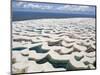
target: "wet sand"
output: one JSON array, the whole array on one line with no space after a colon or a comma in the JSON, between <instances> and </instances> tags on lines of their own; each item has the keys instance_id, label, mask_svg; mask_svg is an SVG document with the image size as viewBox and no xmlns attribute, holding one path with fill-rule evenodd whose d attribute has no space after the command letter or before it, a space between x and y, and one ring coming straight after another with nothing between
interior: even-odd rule
<instances>
[{"instance_id":1,"label":"wet sand","mask_svg":"<svg viewBox=\"0 0 100 75\"><path fill-rule=\"evenodd\" d=\"M66 19L42 19L32 20L18 21L14 21L12 24L12 72L15 73L22 73L39 72L64 71L76 70L80 70L95 69L96 68L95 64L96 60L95 54L96 50L95 46L96 42L95 35L95 19L93 18L70 18Z\"/></svg>"}]
</instances>

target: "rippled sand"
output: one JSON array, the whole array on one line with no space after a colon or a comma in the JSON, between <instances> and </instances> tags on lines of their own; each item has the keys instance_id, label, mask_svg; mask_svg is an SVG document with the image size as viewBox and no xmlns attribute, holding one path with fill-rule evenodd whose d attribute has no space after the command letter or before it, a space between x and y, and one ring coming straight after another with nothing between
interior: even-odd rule
<instances>
[{"instance_id":1,"label":"rippled sand","mask_svg":"<svg viewBox=\"0 0 100 75\"><path fill-rule=\"evenodd\" d=\"M46 19L30 20L20 21L16 21L12 23L12 72L15 73L22 73L39 72L62 71L79 70L90 69L94 69L96 68L95 64L96 60L95 53L96 48L95 47L95 19L93 18L70 18L66 19Z\"/></svg>"}]
</instances>

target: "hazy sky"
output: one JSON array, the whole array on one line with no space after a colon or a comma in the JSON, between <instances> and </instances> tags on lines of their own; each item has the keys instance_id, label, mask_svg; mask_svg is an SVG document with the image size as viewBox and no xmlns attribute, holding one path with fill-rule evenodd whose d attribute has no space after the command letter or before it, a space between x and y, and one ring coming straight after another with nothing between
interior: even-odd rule
<instances>
[{"instance_id":1,"label":"hazy sky","mask_svg":"<svg viewBox=\"0 0 100 75\"><path fill-rule=\"evenodd\" d=\"M95 6L89 6L75 5L62 4L58 4L44 3L28 2L19 2L13 1L12 7L13 9L13 11L23 11L36 12L46 12L59 13L75 13L78 14L76 13L80 14L78 13L91 14L95 14Z\"/></svg>"}]
</instances>

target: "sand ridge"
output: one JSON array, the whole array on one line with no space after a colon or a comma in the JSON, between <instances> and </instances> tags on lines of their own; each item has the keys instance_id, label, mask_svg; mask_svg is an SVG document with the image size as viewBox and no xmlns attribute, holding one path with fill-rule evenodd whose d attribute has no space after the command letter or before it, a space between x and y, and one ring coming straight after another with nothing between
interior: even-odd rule
<instances>
[{"instance_id":1,"label":"sand ridge","mask_svg":"<svg viewBox=\"0 0 100 75\"><path fill-rule=\"evenodd\" d=\"M39 72L58 71L67 71L72 70L89 69L93 69L97 68L95 66L96 59L95 54L96 49L95 46L96 43L95 40L95 19L93 18L70 18L66 19L46 19L30 20L20 21L16 21L12 23L12 72L15 73L24 73L35 72ZM21 67L18 67L19 66Z\"/></svg>"}]
</instances>

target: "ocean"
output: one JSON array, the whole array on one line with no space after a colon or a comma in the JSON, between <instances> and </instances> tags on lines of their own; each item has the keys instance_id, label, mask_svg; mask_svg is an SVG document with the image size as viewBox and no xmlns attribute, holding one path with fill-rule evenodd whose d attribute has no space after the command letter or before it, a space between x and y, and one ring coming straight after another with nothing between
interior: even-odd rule
<instances>
[{"instance_id":1,"label":"ocean","mask_svg":"<svg viewBox=\"0 0 100 75\"><path fill-rule=\"evenodd\" d=\"M48 19L53 18L53 19L56 18L54 19L61 18L81 18L79 17L84 18L95 18L95 15L91 14L93 13L87 14L81 14L83 13L79 14L75 14L69 13L71 14L65 13L54 13L40 12L33 12L19 11L12 11L12 21L20 21L25 20L38 19L43 19L50 18Z\"/></svg>"}]
</instances>

